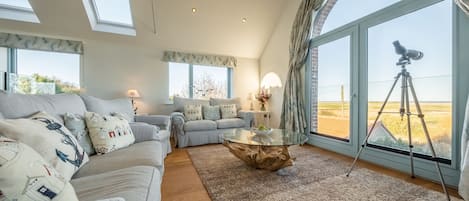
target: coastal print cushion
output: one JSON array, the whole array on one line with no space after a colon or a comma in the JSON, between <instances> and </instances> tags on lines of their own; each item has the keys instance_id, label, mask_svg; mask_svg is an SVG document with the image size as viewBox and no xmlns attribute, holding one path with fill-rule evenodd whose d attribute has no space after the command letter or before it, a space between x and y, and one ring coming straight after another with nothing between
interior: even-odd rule
<instances>
[{"instance_id":1,"label":"coastal print cushion","mask_svg":"<svg viewBox=\"0 0 469 201\"><path fill-rule=\"evenodd\" d=\"M202 114L202 105L185 105L184 108L184 113L186 121L190 121L201 120L203 119Z\"/></svg>"},{"instance_id":2,"label":"coastal print cushion","mask_svg":"<svg viewBox=\"0 0 469 201\"><path fill-rule=\"evenodd\" d=\"M88 156L72 134L61 124L53 117L43 112L39 112L26 119L10 119L0 120L0 131L3 136L13 139L28 145L36 151L68 181L78 169L88 162Z\"/></svg>"},{"instance_id":3,"label":"coastal print cushion","mask_svg":"<svg viewBox=\"0 0 469 201\"><path fill-rule=\"evenodd\" d=\"M228 104L224 105L220 105L220 107L222 119L236 118L237 116L237 111L236 104Z\"/></svg>"},{"instance_id":4,"label":"coastal print cushion","mask_svg":"<svg viewBox=\"0 0 469 201\"><path fill-rule=\"evenodd\" d=\"M79 201L71 184L43 159L35 150L24 144L7 138L0 138L0 200L42 201Z\"/></svg>"},{"instance_id":5,"label":"coastal print cushion","mask_svg":"<svg viewBox=\"0 0 469 201\"><path fill-rule=\"evenodd\" d=\"M239 111L242 109L241 100L241 98L237 97L238 98L210 98L210 105L214 106L219 105L235 104L238 112Z\"/></svg>"},{"instance_id":6,"label":"coastal print cushion","mask_svg":"<svg viewBox=\"0 0 469 201\"><path fill-rule=\"evenodd\" d=\"M220 114L220 107L218 106L203 106L203 115L205 120L217 120L221 119Z\"/></svg>"},{"instance_id":7,"label":"coastal print cushion","mask_svg":"<svg viewBox=\"0 0 469 201\"><path fill-rule=\"evenodd\" d=\"M85 120L83 115L78 114L66 113L64 116L64 122L65 126L77 140L78 142L82 147L88 155L92 155L96 153L91 142Z\"/></svg>"},{"instance_id":8,"label":"coastal print cushion","mask_svg":"<svg viewBox=\"0 0 469 201\"><path fill-rule=\"evenodd\" d=\"M135 142L135 138L132 131L128 121L124 118L116 116L102 115L92 112L86 112L85 115L86 123L89 130L89 135L91 139L92 143L97 154L104 154L129 146Z\"/></svg>"}]
</instances>

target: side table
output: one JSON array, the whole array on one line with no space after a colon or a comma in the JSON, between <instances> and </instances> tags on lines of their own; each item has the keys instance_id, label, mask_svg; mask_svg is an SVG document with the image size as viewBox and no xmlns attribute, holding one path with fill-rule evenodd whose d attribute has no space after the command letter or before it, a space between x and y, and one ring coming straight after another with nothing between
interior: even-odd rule
<instances>
[{"instance_id":1,"label":"side table","mask_svg":"<svg viewBox=\"0 0 469 201\"><path fill-rule=\"evenodd\" d=\"M246 122L246 128L255 127L257 127L262 124L267 127L270 127L270 118L271 116L270 111L260 111L242 110L239 112L240 114Z\"/></svg>"}]
</instances>

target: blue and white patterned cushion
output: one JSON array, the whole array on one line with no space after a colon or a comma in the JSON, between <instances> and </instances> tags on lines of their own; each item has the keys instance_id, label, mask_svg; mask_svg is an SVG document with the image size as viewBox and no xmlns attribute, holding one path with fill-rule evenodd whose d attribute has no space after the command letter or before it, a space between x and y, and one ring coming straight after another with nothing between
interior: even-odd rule
<instances>
[{"instance_id":1,"label":"blue and white patterned cushion","mask_svg":"<svg viewBox=\"0 0 469 201\"><path fill-rule=\"evenodd\" d=\"M78 200L72 185L62 176L32 148L22 143L6 138L0 138L0 176L1 180L0 185L0 200L13 200L36 201L78 201Z\"/></svg>"},{"instance_id":2,"label":"blue and white patterned cushion","mask_svg":"<svg viewBox=\"0 0 469 201\"><path fill-rule=\"evenodd\" d=\"M203 106L203 115L205 120L217 120L221 119L220 114L220 107L218 106Z\"/></svg>"},{"instance_id":3,"label":"blue and white patterned cushion","mask_svg":"<svg viewBox=\"0 0 469 201\"><path fill-rule=\"evenodd\" d=\"M21 142L29 146L35 150L61 174L67 181L70 180L74 173L85 164L89 160L88 156L76 139L65 126L61 124L53 117L43 112L39 112L26 119L10 119L0 120L0 129L4 136Z\"/></svg>"},{"instance_id":4,"label":"blue and white patterned cushion","mask_svg":"<svg viewBox=\"0 0 469 201\"><path fill-rule=\"evenodd\" d=\"M237 111L236 104L228 104L224 105L220 105L220 107L222 119L236 118L237 116Z\"/></svg>"},{"instance_id":5,"label":"blue and white patterned cushion","mask_svg":"<svg viewBox=\"0 0 469 201\"><path fill-rule=\"evenodd\" d=\"M64 116L64 123L66 127L77 140L79 143L83 148L88 155L92 155L96 153L91 142L89 135L88 128L87 130L85 119L83 115L78 114L66 113Z\"/></svg>"},{"instance_id":6,"label":"blue and white patterned cushion","mask_svg":"<svg viewBox=\"0 0 469 201\"><path fill-rule=\"evenodd\" d=\"M184 112L185 120L188 121L202 120L203 119L202 114L202 105L185 105L184 108Z\"/></svg>"}]
</instances>

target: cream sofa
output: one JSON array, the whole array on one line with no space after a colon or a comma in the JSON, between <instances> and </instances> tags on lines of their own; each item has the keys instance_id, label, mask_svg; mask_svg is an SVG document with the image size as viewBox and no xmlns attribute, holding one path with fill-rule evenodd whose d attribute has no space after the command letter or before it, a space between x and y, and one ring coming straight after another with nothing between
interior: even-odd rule
<instances>
[{"instance_id":1,"label":"cream sofa","mask_svg":"<svg viewBox=\"0 0 469 201\"><path fill-rule=\"evenodd\" d=\"M66 112L78 114L83 114L86 110L104 114L115 112L127 114L129 118L131 127L136 138L135 143L128 147L102 155L91 155L89 161L73 176L71 183L74 187L80 201L92 201L116 197L121 197L128 201L156 201L161 200L161 192L160 188L164 169L164 157L170 152L169 139L170 120L168 116L150 116L134 117L131 102L127 99L123 99L107 101L87 96L82 97L72 94L46 95L31 95L9 94L0 91L0 118L16 119L29 116L39 111L44 111L62 121Z\"/></svg>"},{"instance_id":2,"label":"cream sofa","mask_svg":"<svg viewBox=\"0 0 469 201\"><path fill-rule=\"evenodd\" d=\"M249 128L251 124L252 120L251 116L241 111L241 103L239 98L227 99L219 99L211 98L210 100L194 99L175 97L174 100L174 111L171 115L172 129L171 127L172 134L177 143L178 148L223 142L222 134L228 130L231 130L237 128ZM214 121L210 120L206 120L186 121L184 114L184 105L190 105L192 104L207 105L236 104L238 112L238 118L222 119Z\"/></svg>"}]
</instances>

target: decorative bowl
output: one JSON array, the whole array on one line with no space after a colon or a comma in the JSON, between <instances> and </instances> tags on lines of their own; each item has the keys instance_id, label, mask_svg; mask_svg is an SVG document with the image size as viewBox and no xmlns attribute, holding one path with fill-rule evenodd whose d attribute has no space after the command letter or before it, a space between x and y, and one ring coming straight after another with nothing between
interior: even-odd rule
<instances>
[{"instance_id":1,"label":"decorative bowl","mask_svg":"<svg viewBox=\"0 0 469 201\"><path fill-rule=\"evenodd\" d=\"M264 135L270 134L273 130L274 129L270 128L266 130L260 130L257 128L253 128L252 130L255 134Z\"/></svg>"}]
</instances>

